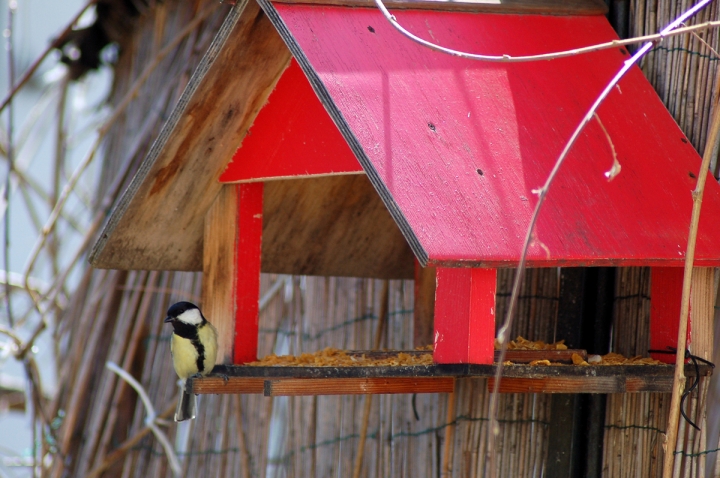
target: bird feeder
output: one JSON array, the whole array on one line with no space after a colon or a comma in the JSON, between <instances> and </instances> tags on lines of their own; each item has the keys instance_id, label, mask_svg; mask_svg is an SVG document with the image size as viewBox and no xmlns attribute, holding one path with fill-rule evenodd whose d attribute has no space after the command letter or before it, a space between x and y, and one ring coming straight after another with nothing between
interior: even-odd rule
<instances>
[{"instance_id":1,"label":"bird feeder","mask_svg":"<svg viewBox=\"0 0 720 478\"><path fill-rule=\"evenodd\" d=\"M96 267L126 269L203 270L203 309L220 331L220 354L225 364L242 364L257 359L259 279L261 272L417 280L416 309L434 313L434 361L438 364L487 365L493 363L497 269L518 267L525 234L539 196L534 191L544 183L565 145L601 91L631 56L623 46L549 60L517 63L475 61L434 51L405 37L365 1L304 4L253 0L235 4L211 48L125 195L117 205L90 259ZM527 257L527 267L608 266L652 266L651 346L660 349L676 344L683 268L695 185L702 161L641 72L634 66L612 91L572 147L539 214ZM451 49L490 55L529 55L568 50L618 39L604 15L603 1L482 3L415 1L395 4L397 21L417 36ZM709 328L712 304L706 298L713 279L708 269L720 263L720 186L711 179L706 185L695 256L696 272L690 341L709 352L711 338L694 332Z\"/></svg>"}]
</instances>

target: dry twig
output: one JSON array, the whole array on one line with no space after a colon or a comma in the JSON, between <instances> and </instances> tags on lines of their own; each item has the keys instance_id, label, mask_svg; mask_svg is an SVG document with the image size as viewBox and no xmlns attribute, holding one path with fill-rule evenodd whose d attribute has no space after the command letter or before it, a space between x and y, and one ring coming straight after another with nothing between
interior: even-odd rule
<instances>
[{"instance_id":1,"label":"dry twig","mask_svg":"<svg viewBox=\"0 0 720 478\"><path fill-rule=\"evenodd\" d=\"M710 21L697 25L663 31L657 34L647 35L621 40L615 40L608 42L569 50L533 55L527 55L513 56L505 54L501 55L488 55L463 52L441 46L418 37L400 25L395 16L389 12L381 0L375 0L376 5L385 17L401 34L422 45L436 51L467 59L492 62L505 62L510 63L557 59L582 54L629 45L639 44L648 42L653 43L658 43L669 37L720 27L720 21Z\"/></svg>"},{"instance_id":2,"label":"dry twig","mask_svg":"<svg viewBox=\"0 0 720 478\"><path fill-rule=\"evenodd\" d=\"M158 417L147 393L142 385L131 375L111 361L106 363L106 367L118 375L124 380L129 383L132 388L136 390L142 401L146 409L147 413L145 424L155 436L161 444L168 458L169 463L174 475L179 477L181 470L181 466L173 447L165 433L161 431L157 423Z\"/></svg>"}]
</instances>

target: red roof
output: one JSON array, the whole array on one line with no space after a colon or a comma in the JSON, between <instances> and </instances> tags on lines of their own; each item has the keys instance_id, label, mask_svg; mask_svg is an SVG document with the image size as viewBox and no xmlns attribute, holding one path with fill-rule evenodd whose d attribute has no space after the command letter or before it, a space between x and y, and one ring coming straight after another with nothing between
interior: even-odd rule
<instances>
[{"instance_id":1,"label":"red roof","mask_svg":"<svg viewBox=\"0 0 720 478\"><path fill-rule=\"evenodd\" d=\"M513 266L517 263L526 230L537 198L531 191L541 186L572 132L605 85L630 55L622 48L548 61L525 63L491 63L468 60L434 52L403 37L375 9L278 4L266 12L287 43L335 125L329 122L320 109L305 118L324 130L336 127L352 150L421 262L437 265ZM611 139L612 146L597 121L592 121L573 148L545 202L536 229L537 240L529 250L529 266L681 264L684 258L692 204L691 196L701 160L636 66L620 83L597 112ZM603 16L506 15L407 10L394 12L400 23L419 36L448 47L469 52L518 55L563 50L618 38ZM707 181L696 253L696 265L720 265L720 213L720 188L715 181ZM613 147L623 170L613 181L604 176L613 164ZM285 160L292 162L291 147ZM323 157L322 147L313 154ZM342 167L352 171L351 161Z\"/></svg>"}]
</instances>

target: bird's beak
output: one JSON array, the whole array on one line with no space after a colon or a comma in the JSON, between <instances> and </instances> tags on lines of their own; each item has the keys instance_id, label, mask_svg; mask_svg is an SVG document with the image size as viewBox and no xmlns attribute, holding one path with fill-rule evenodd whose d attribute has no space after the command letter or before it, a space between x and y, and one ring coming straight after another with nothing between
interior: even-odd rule
<instances>
[{"instance_id":1,"label":"bird's beak","mask_svg":"<svg viewBox=\"0 0 720 478\"><path fill-rule=\"evenodd\" d=\"M171 321L176 320L173 317L169 316L164 319L164 323L173 322Z\"/></svg>"}]
</instances>

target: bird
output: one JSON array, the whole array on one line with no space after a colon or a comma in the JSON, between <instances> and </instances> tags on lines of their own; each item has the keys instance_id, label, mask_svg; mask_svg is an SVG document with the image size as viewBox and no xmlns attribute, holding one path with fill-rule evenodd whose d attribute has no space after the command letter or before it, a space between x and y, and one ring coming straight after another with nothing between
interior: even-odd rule
<instances>
[{"instance_id":1,"label":"bird","mask_svg":"<svg viewBox=\"0 0 720 478\"><path fill-rule=\"evenodd\" d=\"M164 322L173 325L173 331L170 347L174 369L180 379L184 381L191 377L200 377L209 374L214 367L218 348L218 333L214 326L210 324L196 305L185 300L174 304L169 308ZM197 405L195 395L186 391L184 386L173 418L177 422L195 418Z\"/></svg>"}]
</instances>

